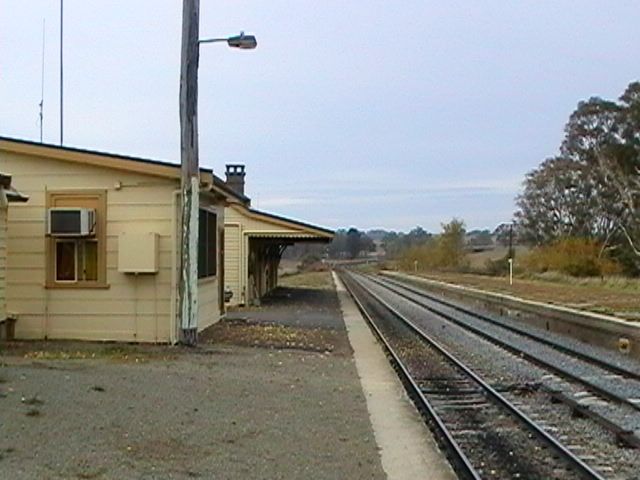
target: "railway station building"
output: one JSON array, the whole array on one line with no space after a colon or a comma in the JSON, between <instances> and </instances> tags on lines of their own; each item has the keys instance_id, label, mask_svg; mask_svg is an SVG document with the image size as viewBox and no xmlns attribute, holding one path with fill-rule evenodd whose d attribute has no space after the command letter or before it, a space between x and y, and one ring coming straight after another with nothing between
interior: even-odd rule
<instances>
[{"instance_id":1,"label":"railway station building","mask_svg":"<svg viewBox=\"0 0 640 480\"><path fill-rule=\"evenodd\" d=\"M30 200L25 203L12 205L8 212L6 240L5 315L15 319L15 337L32 339L71 339L174 343L177 338L180 202L180 165L134 157L51 145L0 137L0 171L10 172L13 181ZM222 240L224 225L224 204L238 197L211 170L201 169L200 222L199 269L199 331L219 320L224 313Z\"/></svg>"},{"instance_id":2,"label":"railway station building","mask_svg":"<svg viewBox=\"0 0 640 480\"><path fill-rule=\"evenodd\" d=\"M0 177L5 198L14 202L9 208L0 205L0 298L0 322L7 318L14 319L16 339L70 339L111 341L175 343L178 337L178 293L180 236L180 164L0 137L0 171L11 173ZM284 247L296 241L331 241L332 231L251 209L249 198L243 194L244 167L228 168L227 183L208 169L200 169L200 199L198 261L198 330L202 330L220 320L226 312L225 296L233 292L229 304L255 302L277 285L277 267ZM10 186L9 181L20 187L20 195Z\"/></svg>"}]
</instances>

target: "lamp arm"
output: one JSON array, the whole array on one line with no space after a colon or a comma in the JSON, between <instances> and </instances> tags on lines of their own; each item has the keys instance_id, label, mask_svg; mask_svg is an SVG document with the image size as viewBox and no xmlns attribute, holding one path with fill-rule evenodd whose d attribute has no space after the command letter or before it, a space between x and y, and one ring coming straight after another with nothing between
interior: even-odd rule
<instances>
[{"instance_id":1,"label":"lamp arm","mask_svg":"<svg viewBox=\"0 0 640 480\"><path fill-rule=\"evenodd\" d=\"M202 39L198 40L198 43L209 43L222 42L226 42L229 40L226 38L210 38L208 39Z\"/></svg>"}]
</instances>

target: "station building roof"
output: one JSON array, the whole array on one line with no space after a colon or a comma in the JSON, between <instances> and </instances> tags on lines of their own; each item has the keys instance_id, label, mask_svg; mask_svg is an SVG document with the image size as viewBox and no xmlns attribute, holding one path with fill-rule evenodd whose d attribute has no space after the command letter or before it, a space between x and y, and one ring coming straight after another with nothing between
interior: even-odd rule
<instances>
[{"instance_id":1,"label":"station building roof","mask_svg":"<svg viewBox=\"0 0 640 480\"><path fill-rule=\"evenodd\" d=\"M251 208L245 205L230 204L230 208L250 221L245 223L245 233L252 238L259 238L280 240L296 242L299 241L309 241L326 243L331 242L334 236L334 232L329 229L270 213Z\"/></svg>"},{"instance_id":2,"label":"station building roof","mask_svg":"<svg viewBox=\"0 0 640 480\"><path fill-rule=\"evenodd\" d=\"M165 161L106 152L56 145L0 136L0 151L37 156L119 170L173 179L180 179L181 173L181 165ZM211 169L200 167L200 181L208 184L210 189L233 201L245 204L251 202L249 198L229 188L223 180L215 175Z\"/></svg>"}]
</instances>

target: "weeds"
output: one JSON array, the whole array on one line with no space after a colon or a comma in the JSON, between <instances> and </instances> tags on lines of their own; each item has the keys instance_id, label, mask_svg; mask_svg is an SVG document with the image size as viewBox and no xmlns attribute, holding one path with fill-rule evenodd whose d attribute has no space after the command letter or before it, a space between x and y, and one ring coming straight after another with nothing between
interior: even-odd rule
<instances>
[{"instance_id":1,"label":"weeds","mask_svg":"<svg viewBox=\"0 0 640 480\"><path fill-rule=\"evenodd\" d=\"M44 401L40 399L37 395L32 396L34 397L22 397L21 402L26 405L32 405L30 406L36 405L40 405L44 404Z\"/></svg>"},{"instance_id":2,"label":"weeds","mask_svg":"<svg viewBox=\"0 0 640 480\"><path fill-rule=\"evenodd\" d=\"M10 454L14 452L16 450L12 447L8 447L4 449L1 449L0 452L0 460L2 460L7 456L5 455Z\"/></svg>"}]
</instances>

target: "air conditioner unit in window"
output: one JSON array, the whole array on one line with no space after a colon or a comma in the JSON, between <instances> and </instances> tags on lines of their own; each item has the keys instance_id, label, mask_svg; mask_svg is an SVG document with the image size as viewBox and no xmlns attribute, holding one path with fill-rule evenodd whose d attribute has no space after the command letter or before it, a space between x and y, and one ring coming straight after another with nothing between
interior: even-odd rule
<instances>
[{"instance_id":1,"label":"air conditioner unit in window","mask_svg":"<svg viewBox=\"0 0 640 480\"><path fill-rule=\"evenodd\" d=\"M96 214L94 209L82 208L50 208L47 213L47 234L51 236L62 237L83 237L95 235Z\"/></svg>"}]
</instances>

